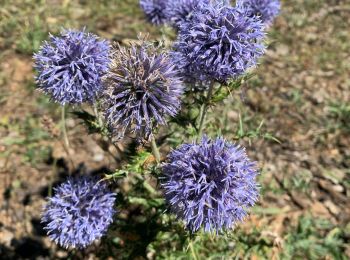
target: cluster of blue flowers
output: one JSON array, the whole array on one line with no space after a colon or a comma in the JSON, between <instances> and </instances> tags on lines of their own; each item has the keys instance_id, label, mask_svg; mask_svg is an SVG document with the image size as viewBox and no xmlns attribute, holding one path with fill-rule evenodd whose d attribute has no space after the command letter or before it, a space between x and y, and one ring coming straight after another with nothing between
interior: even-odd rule
<instances>
[{"instance_id":1,"label":"cluster of blue flowers","mask_svg":"<svg viewBox=\"0 0 350 260\"><path fill-rule=\"evenodd\" d=\"M243 148L227 142L222 138L211 140L204 136L199 144L184 144L169 154L168 161L163 167L164 176L162 182L162 186L165 192L166 201L171 205L172 210L180 219L184 219L189 230L195 232L204 226L204 231L213 232L218 232L223 229L231 228L238 221L242 221L246 214L246 209L254 205L258 198L258 187L255 179L257 174L256 165L249 160Z\"/></svg>"},{"instance_id":2,"label":"cluster of blue flowers","mask_svg":"<svg viewBox=\"0 0 350 260\"><path fill-rule=\"evenodd\" d=\"M99 102L106 124L114 136L121 138L127 133L135 134L136 138L149 140L158 126L167 124L167 117L174 117L180 109L181 101L186 84L202 85L215 82L223 84L243 74L256 64L266 48L263 43L265 35L264 30L278 13L280 8L279 0L239 0L235 6L230 6L229 1L195 0L141 0L140 5L149 21L157 25L167 23L176 28L178 35L171 51L165 51L144 40L125 46L116 45L112 48L108 42L84 31L64 30L60 36L52 36L34 56L38 87L59 104L75 104ZM184 144L170 153L162 167L161 185L166 201L175 215L184 221L191 232L195 232L202 228L206 231L218 233L222 230L231 228L247 215L247 209L254 205L260 195L256 178L258 173L256 164L247 157L244 149L219 137L213 140L204 136L199 143ZM81 177L69 179L56 189L53 197L49 199L44 211L42 220L50 238L62 247L71 247L84 248L105 234L113 220L114 212L115 194L109 190L106 183L93 178Z\"/></svg>"},{"instance_id":3,"label":"cluster of blue flowers","mask_svg":"<svg viewBox=\"0 0 350 260\"><path fill-rule=\"evenodd\" d=\"M38 72L36 79L39 87L45 93L50 94L53 100L62 104L79 104L85 102L94 102L102 89L101 78L104 73L108 71L110 46L106 40L99 40L97 36L84 31L64 30L59 37L51 36L49 42L44 43L38 53L34 55L35 63L35 67Z\"/></svg>"},{"instance_id":4,"label":"cluster of blue flowers","mask_svg":"<svg viewBox=\"0 0 350 260\"><path fill-rule=\"evenodd\" d=\"M140 5L146 15L148 20L152 23L156 25L160 25L166 23L168 19L165 10L167 6L167 1L163 0L140 0Z\"/></svg>"},{"instance_id":5,"label":"cluster of blue flowers","mask_svg":"<svg viewBox=\"0 0 350 260\"><path fill-rule=\"evenodd\" d=\"M173 56L183 77L189 82L198 81L213 81L224 82L242 75L249 68L255 65L258 59L264 52L265 47L262 43L264 36L264 28L262 22L255 17L249 17L245 11L240 9L220 4L208 5L199 9L194 15L190 21L182 24L179 31L178 38L174 45L174 51Z\"/></svg>"},{"instance_id":6,"label":"cluster of blue flowers","mask_svg":"<svg viewBox=\"0 0 350 260\"><path fill-rule=\"evenodd\" d=\"M280 1L278 0L238 0L236 5L241 7L239 8L246 9L247 11L249 16L251 17L256 16L260 18L265 25L270 25L273 21L275 17L279 14L280 10Z\"/></svg>"},{"instance_id":7,"label":"cluster of blue flowers","mask_svg":"<svg viewBox=\"0 0 350 260\"><path fill-rule=\"evenodd\" d=\"M103 92L102 103L103 109L108 126L113 132L115 136L123 137L126 131L133 133L140 137L148 138L152 133L152 130L158 125L166 125L166 116L175 116L180 108L180 101L184 87L172 62L167 53L163 52L149 43L143 41L140 43L134 43L129 47L122 47L118 45L115 50L110 67L109 71L103 78L105 88Z\"/></svg>"},{"instance_id":8,"label":"cluster of blue flowers","mask_svg":"<svg viewBox=\"0 0 350 260\"><path fill-rule=\"evenodd\" d=\"M176 28L177 28L182 24L191 20L196 11L211 4L214 5L221 5L230 6L230 0L140 0L140 5L149 21L155 25L168 24ZM269 25L280 12L280 0L237 0L235 8L245 9L251 17L256 16L260 18L264 24Z\"/></svg>"},{"instance_id":9,"label":"cluster of blue flowers","mask_svg":"<svg viewBox=\"0 0 350 260\"><path fill-rule=\"evenodd\" d=\"M188 22L191 18L195 10L203 7L209 5L210 1L211 0L181 0L177 1L168 1L167 4L165 11L165 16L167 17L167 21L173 26L178 29L184 22Z\"/></svg>"},{"instance_id":10,"label":"cluster of blue flowers","mask_svg":"<svg viewBox=\"0 0 350 260\"><path fill-rule=\"evenodd\" d=\"M94 240L99 239L102 235L106 233L108 226L112 223L114 212L115 194L110 191L104 182L98 182L95 178L83 177L77 178L70 178L55 190L55 195L50 198L46 206L42 217L42 221L46 226L45 228L48 232L49 237L58 244L64 247L83 248L91 244Z\"/></svg>"}]
</instances>

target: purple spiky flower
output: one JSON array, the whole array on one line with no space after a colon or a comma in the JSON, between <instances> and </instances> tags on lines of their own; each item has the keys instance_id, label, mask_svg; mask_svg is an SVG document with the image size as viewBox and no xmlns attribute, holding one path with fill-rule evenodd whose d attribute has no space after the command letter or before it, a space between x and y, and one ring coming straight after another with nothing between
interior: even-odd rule
<instances>
[{"instance_id":1,"label":"purple spiky flower","mask_svg":"<svg viewBox=\"0 0 350 260\"><path fill-rule=\"evenodd\" d=\"M264 24L269 25L273 22L274 18L279 14L280 10L280 1L278 0L238 0L237 2L237 6L245 8L247 11L249 16L258 16L262 20Z\"/></svg>"},{"instance_id":2,"label":"purple spiky flower","mask_svg":"<svg viewBox=\"0 0 350 260\"><path fill-rule=\"evenodd\" d=\"M140 6L141 8L144 12L149 22L156 25L160 25L168 22L168 17L166 11L168 0L140 0Z\"/></svg>"},{"instance_id":3,"label":"purple spiky flower","mask_svg":"<svg viewBox=\"0 0 350 260\"><path fill-rule=\"evenodd\" d=\"M166 11L166 15L169 19L172 25L173 25L177 28L181 27L180 26L183 22L187 22L191 17L193 13L196 9L209 4L210 0L179 0L175 1L168 1L168 3Z\"/></svg>"},{"instance_id":4,"label":"purple spiky flower","mask_svg":"<svg viewBox=\"0 0 350 260\"><path fill-rule=\"evenodd\" d=\"M262 42L265 35L262 22L257 17L248 17L243 9L230 7L226 4L209 4L195 10L190 21L181 24L177 40L174 45L174 51L172 56L175 63L185 79L190 82L207 81L216 81L224 83L241 75L249 68L257 64L258 59L264 52L265 47Z\"/></svg>"},{"instance_id":5,"label":"purple spiky flower","mask_svg":"<svg viewBox=\"0 0 350 260\"><path fill-rule=\"evenodd\" d=\"M39 51L34 56L37 73L36 79L39 87L42 91L50 95L53 100L61 104L79 104L85 102L94 102L98 94L101 90L101 76L108 70L109 60L109 45L107 41L101 40L95 35L83 31L63 30L60 36L50 36L49 41L44 42Z\"/></svg>"},{"instance_id":6,"label":"purple spiky flower","mask_svg":"<svg viewBox=\"0 0 350 260\"><path fill-rule=\"evenodd\" d=\"M54 190L56 194L50 198L44 209L42 220L51 240L63 247L84 248L89 245L94 241L102 237L106 232L108 227L112 222L115 211L113 208L115 200L115 194L109 190L105 182L97 182L96 178L88 177L77 177L75 178L70 178Z\"/></svg>"},{"instance_id":7,"label":"purple spiky flower","mask_svg":"<svg viewBox=\"0 0 350 260\"><path fill-rule=\"evenodd\" d=\"M213 141L204 136L199 144L184 144L172 151L168 157L167 161L163 166L163 176L161 182L165 195L166 200L173 212L186 223L186 227L193 233L203 227L205 232L219 232L224 229L228 229L234 226L238 221L242 221L247 214L247 209L254 205L259 196L259 189L256 181L257 171L255 163L249 160L244 149L221 138L214 139Z\"/></svg>"},{"instance_id":8,"label":"purple spiky flower","mask_svg":"<svg viewBox=\"0 0 350 260\"><path fill-rule=\"evenodd\" d=\"M130 47L116 46L113 57L110 70L103 79L105 87L102 99L102 106L107 124L116 137L123 137L126 131L136 134L138 138L143 138L148 139L154 128L159 125L165 125L167 116L175 117L180 107L180 101L183 91L183 84L178 76L178 72L175 68L168 55L150 43L141 40L139 43L132 43Z\"/></svg>"}]
</instances>

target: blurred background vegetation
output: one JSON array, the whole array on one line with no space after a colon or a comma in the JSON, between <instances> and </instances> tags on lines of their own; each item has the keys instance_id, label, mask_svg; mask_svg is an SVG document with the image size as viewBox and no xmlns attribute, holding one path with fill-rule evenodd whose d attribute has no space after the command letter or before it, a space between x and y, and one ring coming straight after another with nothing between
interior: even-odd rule
<instances>
[{"instance_id":1,"label":"blurred background vegetation","mask_svg":"<svg viewBox=\"0 0 350 260\"><path fill-rule=\"evenodd\" d=\"M67 121L72 156L67 156L60 140L60 119L59 106L50 102L47 97L35 90L34 73L32 66L32 55L49 35L58 33L61 28L84 28L101 36L122 43L136 38L140 32L149 34L150 39L157 40L174 35L169 28L154 27L146 22L136 0L0 0L0 217L0 259L36 258L69 258L164 259L348 259L350 255L350 88L350 5L348 0L306 0L282 1L282 12L269 31L268 50L254 74L240 89L232 93L222 106L214 107L208 115L209 122L206 132L213 137L222 132L226 138L246 145L249 155L257 161L262 170L259 178L262 194L261 199L245 222L227 235L218 237L202 234L189 237L180 225L170 225L175 220L164 215L158 206L159 202L153 194L152 179L144 185L138 176L142 174L149 155L147 150L135 151L125 160L117 150L130 151L131 143L119 143L117 149L96 135L89 135L77 116L71 113ZM40 224L40 211L51 186L57 184L67 175L86 171L95 174L109 173L119 167L133 173L127 181L118 181L119 201L123 206L113 229L102 242L83 252L70 251L59 248L49 241ZM174 127L173 134L161 143L163 154L190 136L193 129L188 127L185 134ZM138 185L145 198L130 196L126 202L123 194L129 193L131 185Z\"/></svg>"}]
</instances>

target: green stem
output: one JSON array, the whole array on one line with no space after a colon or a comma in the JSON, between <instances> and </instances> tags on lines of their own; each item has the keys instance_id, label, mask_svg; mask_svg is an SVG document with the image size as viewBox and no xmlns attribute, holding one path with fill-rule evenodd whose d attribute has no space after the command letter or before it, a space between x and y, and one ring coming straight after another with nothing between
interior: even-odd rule
<instances>
[{"instance_id":1,"label":"green stem","mask_svg":"<svg viewBox=\"0 0 350 260\"><path fill-rule=\"evenodd\" d=\"M198 258L194 248L193 245L192 241L189 241L189 245L191 252L192 255L194 260L198 260Z\"/></svg>"},{"instance_id":2,"label":"green stem","mask_svg":"<svg viewBox=\"0 0 350 260\"><path fill-rule=\"evenodd\" d=\"M95 116L96 117L98 121L98 125L100 129L100 133L103 139L104 137L108 138L108 140L115 148L119 154L120 155L122 155L123 151L118 147L112 139L112 138L108 132L106 134L102 117L98 110L96 103L93 104L93 109ZM107 147L107 152L114 158L116 162L120 162L120 159L110 152L108 148Z\"/></svg>"},{"instance_id":3,"label":"green stem","mask_svg":"<svg viewBox=\"0 0 350 260\"><path fill-rule=\"evenodd\" d=\"M153 135L152 134L151 140L151 144L152 152L156 160L157 164L161 163L160 162L160 155L155 139Z\"/></svg>"},{"instance_id":4,"label":"green stem","mask_svg":"<svg viewBox=\"0 0 350 260\"><path fill-rule=\"evenodd\" d=\"M93 103L93 107L94 113L98 121L99 127L103 128L101 127L103 127L103 122L99 112L98 113L98 109L96 103Z\"/></svg>"},{"instance_id":5,"label":"green stem","mask_svg":"<svg viewBox=\"0 0 350 260\"><path fill-rule=\"evenodd\" d=\"M67 149L68 149L70 145L69 146L69 141L67 133L66 124L65 114L66 110L65 112L65 107L63 104L61 111L61 118L62 130L64 141L65 144Z\"/></svg>"},{"instance_id":6,"label":"green stem","mask_svg":"<svg viewBox=\"0 0 350 260\"><path fill-rule=\"evenodd\" d=\"M197 142L202 135L203 131L203 129L205 124L205 120L208 108L213 92L214 87L214 83L211 83L208 90L206 99L205 101L202 105L200 111L200 119L199 124L197 138Z\"/></svg>"}]
</instances>

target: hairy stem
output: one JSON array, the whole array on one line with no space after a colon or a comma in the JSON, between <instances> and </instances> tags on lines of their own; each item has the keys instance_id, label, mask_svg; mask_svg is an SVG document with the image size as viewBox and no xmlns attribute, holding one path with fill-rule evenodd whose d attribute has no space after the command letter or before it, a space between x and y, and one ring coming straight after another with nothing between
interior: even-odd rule
<instances>
[{"instance_id":1,"label":"hairy stem","mask_svg":"<svg viewBox=\"0 0 350 260\"><path fill-rule=\"evenodd\" d=\"M209 86L208 93L207 91L207 96L205 101L202 105L200 111L200 119L199 124L197 137L197 141L199 140L202 135L204 126L205 126L205 121L208 108L213 92L214 87L214 83L211 83Z\"/></svg>"},{"instance_id":2,"label":"hairy stem","mask_svg":"<svg viewBox=\"0 0 350 260\"><path fill-rule=\"evenodd\" d=\"M198 258L192 242L190 239L189 244L189 245L193 259L198 260Z\"/></svg>"},{"instance_id":3,"label":"hairy stem","mask_svg":"<svg viewBox=\"0 0 350 260\"><path fill-rule=\"evenodd\" d=\"M70 148L69 150L70 145L67 133L66 124L66 120L65 115L66 111L65 110L65 106L62 106L61 109L61 122L62 128L63 140L61 139L60 141L67 155L67 158L70 162L74 170L75 166L75 165L73 161L71 156L70 155ZM71 171L69 171L69 175L71 175Z\"/></svg>"},{"instance_id":4,"label":"hairy stem","mask_svg":"<svg viewBox=\"0 0 350 260\"><path fill-rule=\"evenodd\" d=\"M151 144L152 152L156 160L157 164L161 163L160 162L160 155L155 139L153 135L152 134L151 140Z\"/></svg>"},{"instance_id":5,"label":"hairy stem","mask_svg":"<svg viewBox=\"0 0 350 260\"><path fill-rule=\"evenodd\" d=\"M112 139L112 138L108 132L106 135L105 130L104 123L100 113L99 112L96 103L93 103L93 111L95 116L98 121L98 125L100 129L100 134L102 137L103 138L107 138L109 142L113 145L119 154L120 155L122 155L123 152L119 147ZM120 162L120 159L116 156L107 148L107 152L114 158L116 162Z\"/></svg>"},{"instance_id":6,"label":"hairy stem","mask_svg":"<svg viewBox=\"0 0 350 260\"><path fill-rule=\"evenodd\" d=\"M93 103L93 107L94 113L98 121L99 127L103 128L101 127L103 127L103 122L100 114L97 107L96 103Z\"/></svg>"}]
</instances>

